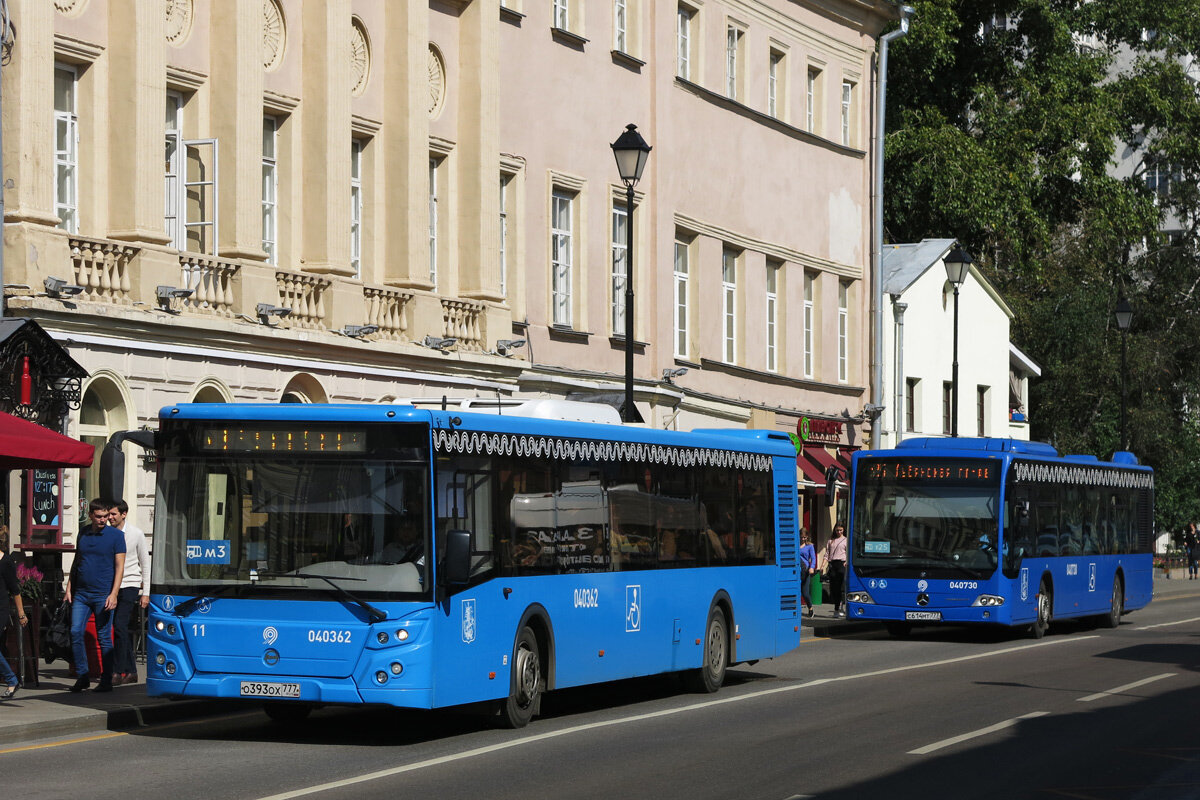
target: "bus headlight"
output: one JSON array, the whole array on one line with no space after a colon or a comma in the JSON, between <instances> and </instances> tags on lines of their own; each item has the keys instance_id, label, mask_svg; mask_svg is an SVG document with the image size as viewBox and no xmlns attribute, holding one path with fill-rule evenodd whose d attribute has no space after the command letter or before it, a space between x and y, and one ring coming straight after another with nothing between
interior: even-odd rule
<instances>
[{"instance_id":1,"label":"bus headlight","mask_svg":"<svg viewBox=\"0 0 1200 800\"><path fill-rule=\"evenodd\" d=\"M381 645L385 645L388 643L389 637L388 633L380 630L377 634L377 640Z\"/></svg>"},{"instance_id":2,"label":"bus headlight","mask_svg":"<svg viewBox=\"0 0 1200 800\"><path fill-rule=\"evenodd\" d=\"M388 676L386 672L382 671L377 671L375 674L375 679L378 684L384 684L388 681Z\"/></svg>"},{"instance_id":3,"label":"bus headlight","mask_svg":"<svg viewBox=\"0 0 1200 800\"><path fill-rule=\"evenodd\" d=\"M1001 596L983 594L976 598L972 605L976 607L991 607L1003 605L1005 599Z\"/></svg>"},{"instance_id":4,"label":"bus headlight","mask_svg":"<svg viewBox=\"0 0 1200 800\"><path fill-rule=\"evenodd\" d=\"M403 671L403 665L399 662L393 662L390 666L391 674L399 676Z\"/></svg>"},{"instance_id":5,"label":"bus headlight","mask_svg":"<svg viewBox=\"0 0 1200 800\"><path fill-rule=\"evenodd\" d=\"M847 602L866 604L874 604L874 602L870 595L866 592L849 592L846 596Z\"/></svg>"},{"instance_id":6,"label":"bus headlight","mask_svg":"<svg viewBox=\"0 0 1200 800\"><path fill-rule=\"evenodd\" d=\"M409 637L409 633L407 629L400 628L395 633L395 637L398 641L402 642L407 641Z\"/></svg>"}]
</instances>

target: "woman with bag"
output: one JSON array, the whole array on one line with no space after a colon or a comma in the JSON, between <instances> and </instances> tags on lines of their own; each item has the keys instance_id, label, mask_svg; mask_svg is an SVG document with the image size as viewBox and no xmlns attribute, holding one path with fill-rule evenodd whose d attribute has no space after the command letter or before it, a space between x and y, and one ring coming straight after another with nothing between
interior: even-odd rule
<instances>
[{"instance_id":1,"label":"woman with bag","mask_svg":"<svg viewBox=\"0 0 1200 800\"><path fill-rule=\"evenodd\" d=\"M0 641L3 641L13 604L17 613L18 626L23 627L29 623L25 613L19 584L17 580L15 560L12 553L8 553L9 545L7 527L0 530L0 550L4 555L0 562ZM0 680L3 680L6 687L0 694L0 699L10 699L15 696L19 685L18 679L4 656L0 654Z\"/></svg>"},{"instance_id":2,"label":"woman with bag","mask_svg":"<svg viewBox=\"0 0 1200 800\"><path fill-rule=\"evenodd\" d=\"M833 535L826 547L825 562L830 578L830 593L834 600L834 617L844 617L846 613L842 610L844 583L847 555L847 543L844 524L839 523L834 526Z\"/></svg>"}]
</instances>

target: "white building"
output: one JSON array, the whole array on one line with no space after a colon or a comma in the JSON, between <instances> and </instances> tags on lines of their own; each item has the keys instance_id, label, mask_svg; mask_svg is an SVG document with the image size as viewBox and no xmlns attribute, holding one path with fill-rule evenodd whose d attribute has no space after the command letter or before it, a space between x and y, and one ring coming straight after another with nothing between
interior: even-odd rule
<instances>
[{"instance_id":1,"label":"white building","mask_svg":"<svg viewBox=\"0 0 1200 800\"><path fill-rule=\"evenodd\" d=\"M881 420L881 447L891 447L906 437L951 435L954 350L954 292L944 269L944 259L955 243L953 239L925 239L921 243L885 245L882 256L883 290L891 299L891 314L884 319L884 410ZM1040 368L1010 342L1009 331L1013 313L993 287L973 265L959 289L958 363L959 367L958 435L963 436L989 436L1028 439L1028 377L1040 375Z\"/></svg>"}]
</instances>

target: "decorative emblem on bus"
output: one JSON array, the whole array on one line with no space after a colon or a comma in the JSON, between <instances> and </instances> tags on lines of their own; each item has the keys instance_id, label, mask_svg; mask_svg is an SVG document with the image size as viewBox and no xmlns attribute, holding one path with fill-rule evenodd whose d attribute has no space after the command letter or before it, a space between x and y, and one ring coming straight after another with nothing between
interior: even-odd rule
<instances>
[{"instance_id":1,"label":"decorative emblem on bus","mask_svg":"<svg viewBox=\"0 0 1200 800\"><path fill-rule=\"evenodd\" d=\"M174 607L174 601L172 595L165 595L162 600L162 606L164 610L169 611Z\"/></svg>"},{"instance_id":2,"label":"decorative emblem on bus","mask_svg":"<svg viewBox=\"0 0 1200 800\"><path fill-rule=\"evenodd\" d=\"M278 639L278 631L274 626L269 626L263 629L263 644L267 646L273 645Z\"/></svg>"},{"instance_id":3,"label":"decorative emblem on bus","mask_svg":"<svg viewBox=\"0 0 1200 800\"><path fill-rule=\"evenodd\" d=\"M475 599L464 599L462 602L462 641L469 644L475 641L476 635L476 603Z\"/></svg>"},{"instance_id":4,"label":"decorative emblem on bus","mask_svg":"<svg viewBox=\"0 0 1200 800\"><path fill-rule=\"evenodd\" d=\"M640 631L641 618L641 585L626 585L626 632L636 632Z\"/></svg>"},{"instance_id":5,"label":"decorative emblem on bus","mask_svg":"<svg viewBox=\"0 0 1200 800\"><path fill-rule=\"evenodd\" d=\"M211 598L205 597L198 602L196 608L199 613L206 614L210 612L211 608Z\"/></svg>"},{"instance_id":6,"label":"decorative emblem on bus","mask_svg":"<svg viewBox=\"0 0 1200 800\"><path fill-rule=\"evenodd\" d=\"M1022 568L1020 572L1020 597L1023 602L1027 602L1029 594L1029 572L1028 568Z\"/></svg>"},{"instance_id":7,"label":"decorative emblem on bus","mask_svg":"<svg viewBox=\"0 0 1200 800\"><path fill-rule=\"evenodd\" d=\"M923 579L918 581L917 586L918 592L926 592L929 587L928 581Z\"/></svg>"},{"instance_id":8,"label":"decorative emblem on bus","mask_svg":"<svg viewBox=\"0 0 1200 800\"><path fill-rule=\"evenodd\" d=\"M1096 588L1097 565L1094 563L1089 563L1088 592L1094 592Z\"/></svg>"}]
</instances>

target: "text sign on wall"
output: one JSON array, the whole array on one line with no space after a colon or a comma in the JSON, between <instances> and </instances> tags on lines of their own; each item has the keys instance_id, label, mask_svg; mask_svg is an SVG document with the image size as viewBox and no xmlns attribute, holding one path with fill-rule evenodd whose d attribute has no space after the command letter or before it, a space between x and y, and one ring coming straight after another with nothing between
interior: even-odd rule
<instances>
[{"instance_id":1,"label":"text sign on wall","mask_svg":"<svg viewBox=\"0 0 1200 800\"><path fill-rule=\"evenodd\" d=\"M814 418L804 416L797 421L797 432L802 442L814 441L831 442L840 442L843 434L844 422L837 420Z\"/></svg>"},{"instance_id":2,"label":"text sign on wall","mask_svg":"<svg viewBox=\"0 0 1200 800\"><path fill-rule=\"evenodd\" d=\"M25 522L26 543L37 545L59 545L62 540L62 469L39 468L26 470L26 485Z\"/></svg>"}]
</instances>

